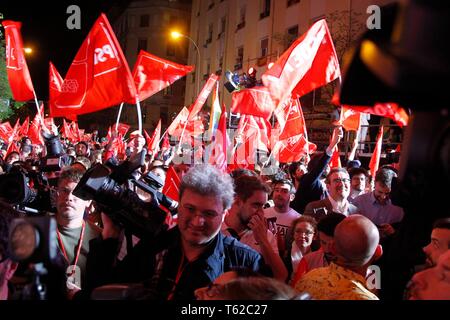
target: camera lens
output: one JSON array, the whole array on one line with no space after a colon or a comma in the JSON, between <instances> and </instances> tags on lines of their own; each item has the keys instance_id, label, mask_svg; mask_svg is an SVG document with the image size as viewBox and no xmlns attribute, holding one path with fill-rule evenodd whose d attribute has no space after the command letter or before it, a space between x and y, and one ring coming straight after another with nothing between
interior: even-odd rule
<instances>
[{"instance_id":1,"label":"camera lens","mask_svg":"<svg viewBox=\"0 0 450 320\"><path fill-rule=\"evenodd\" d=\"M25 260L31 257L35 250L39 244L39 234L33 225L24 221L22 221L12 228L10 239L11 253L14 260L21 261Z\"/></svg>"}]
</instances>

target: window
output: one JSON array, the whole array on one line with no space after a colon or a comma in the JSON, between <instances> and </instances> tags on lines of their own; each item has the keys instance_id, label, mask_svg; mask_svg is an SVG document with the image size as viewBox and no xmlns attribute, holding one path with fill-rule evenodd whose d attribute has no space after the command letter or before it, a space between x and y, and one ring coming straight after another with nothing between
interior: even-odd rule
<instances>
[{"instance_id":1,"label":"window","mask_svg":"<svg viewBox=\"0 0 450 320\"><path fill-rule=\"evenodd\" d=\"M243 61L244 51L244 47L242 46L240 47L237 48L237 49L236 66L235 64L234 69L235 71L238 70L242 69Z\"/></svg>"},{"instance_id":2,"label":"window","mask_svg":"<svg viewBox=\"0 0 450 320\"><path fill-rule=\"evenodd\" d=\"M208 36L206 40L206 45L212 42L213 30L213 25L211 22L208 26L208 30L207 32Z\"/></svg>"},{"instance_id":3,"label":"window","mask_svg":"<svg viewBox=\"0 0 450 320\"><path fill-rule=\"evenodd\" d=\"M268 50L269 40L266 36L266 38L262 39L260 43L261 47L261 52L260 57L266 57L268 54Z\"/></svg>"},{"instance_id":4,"label":"window","mask_svg":"<svg viewBox=\"0 0 450 320\"><path fill-rule=\"evenodd\" d=\"M289 48L292 43L298 38L298 25L295 25L287 30L287 34L288 38L287 40L287 44L286 48Z\"/></svg>"},{"instance_id":5,"label":"window","mask_svg":"<svg viewBox=\"0 0 450 320\"><path fill-rule=\"evenodd\" d=\"M173 95L173 86L169 86L164 89L163 90L163 94L165 97L169 97Z\"/></svg>"},{"instance_id":6,"label":"window","mask_svg":"<svg viewBox=\"0 0 450 320\"><path fill-rule=\"evenodd\" d=\"M138 44L137 53L138 53L142 50L147 51L147 39L138 39Z\"/></svg>"},{"instance_id":7,"label":"window","mask_svg":"<svg viewBox=\"0 0 450 320\"><path fill-rule=\"evenodd\" d=\"M300 0L288 0L287 3L287 7L289 7L300 2Z\"/></svg>"},{"instance_id":8,"label":"window","mask_svg":"<svg viewBox=\"0 0 450 320\"><path fill-rule=\"evenodd\" d=\"M140 27L148 27L149 25L150 16L147 14L143 15L141 15L140 18Z\"/></svg>"},{"instance_id":9,"label":"window","mask_svg":"<svg viewBox=\"0 0 450 320\"><path fill-rule=\"evenodd\" d=\"M271 0L260 0L261 2L261 6L260 19L262 19L266 17L270 16L271 6Z\"/></svg>"},{"instance_id":10,"label":"window","mask_svg":"<svg viewBox=\"0 0 450 320\"><path fill-rule=\"evenodd\" d=\"M247 7L243 6L240 8L239 17L239 22L237 26L237 30L239 30L245 27L246 12L246 8Z\"/></svg>"}]
</instances>

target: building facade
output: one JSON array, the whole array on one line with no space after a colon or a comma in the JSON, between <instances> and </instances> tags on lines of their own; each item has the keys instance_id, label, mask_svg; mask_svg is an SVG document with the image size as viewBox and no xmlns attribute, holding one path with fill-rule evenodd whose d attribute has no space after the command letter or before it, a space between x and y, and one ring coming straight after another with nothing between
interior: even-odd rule
<instances>
[{"instance_id":1,"label":"building facade","mask_svg":"<svg viewBox=\"0 0 450 320\"><path fill-rule=\"evenodd\" d=\"M261 75L266 71L269 63L274 61L301 35L317 20L326 18L340 60L346 48L366 29L366 22L370 15L367 11L370 5L384 5L394 1L390 0L193 0L190 31L190 37L197 43L200 53L201 61L197 64L197 51L192 43L189 48L189 64L197 65L198 79L196 74L191 74L187 78L185 105L190 105L196 98L196 81L200 81L200 89L210 73L222 74L221 84L225 82L224 76L226 69L241 74L248 71L251 66L257 69L256 77L260 79ZM302 104L307 114L309 109L312 114L318 114L318 119L314 119L314 115L310 116L307 120L321 120L328 125L330 120L330 107L326 107L324 93L319 90L303 98ZM231 104L231 94L221 85L220 99L228 108ZM314 122L311 127L316 127Z\"/></svg>"}]
</instances>

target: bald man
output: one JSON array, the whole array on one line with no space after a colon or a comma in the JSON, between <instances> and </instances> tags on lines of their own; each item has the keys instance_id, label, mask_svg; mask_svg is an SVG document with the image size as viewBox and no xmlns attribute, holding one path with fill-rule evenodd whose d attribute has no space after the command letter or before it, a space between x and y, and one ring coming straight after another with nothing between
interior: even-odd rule
<instances>
[{"instance_id":1,"label":"bald man","mask_svg":"<svg viewBox=\"0 0 450 320\"><path fill-rule=\"evenodd\" d=\"M378 300L377 296L370 292L367 286L365 278L367 274L367 270L371 263L380 257L380 252L377 248L379 243L379 233L377 227L367 218L361 215L353 215L344 219L335 229L334 240L335 251L337 259L327 267L316 269L306 274L296 285L296 289L301 292L307 292L316 300Z\"/></svg>"}]
</instances>

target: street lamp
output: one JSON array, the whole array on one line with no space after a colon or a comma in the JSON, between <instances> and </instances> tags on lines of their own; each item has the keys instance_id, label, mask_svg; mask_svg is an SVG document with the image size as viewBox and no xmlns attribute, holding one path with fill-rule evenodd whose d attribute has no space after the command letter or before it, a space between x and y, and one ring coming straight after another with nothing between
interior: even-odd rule
<instances>
[{"instance_id":1,"label":"street lamp","mask_svg":"<svg viewBox=\"0 0 450 320\"><path fill-rule=\"evenodd\" d=\"M201 62L200 51L196 43L192 38L177 31L172 31L171 33L171 37L174 39L178 39L182 37L185 38L186 38L192 42L197 52L197 56L196 75L196 82L197 96L199 93L199 89L200 81L199 76L200 72L200 68L199 66Z\"/></svg>"},{"instance_id":2,"label":"street lamp","mask_svg":"<svg viewBox=\"0 0 450 320\"><path fill-rule=\"evenodd\" d=\"M25 54L31 54L33 52L32 48L26 47L24 48L23 49Z\"/></svg>"}]
</instances>

